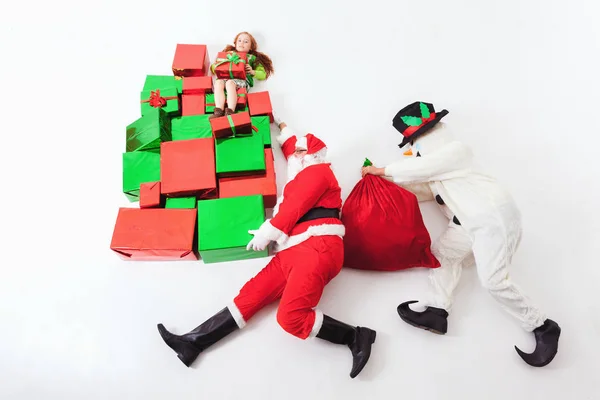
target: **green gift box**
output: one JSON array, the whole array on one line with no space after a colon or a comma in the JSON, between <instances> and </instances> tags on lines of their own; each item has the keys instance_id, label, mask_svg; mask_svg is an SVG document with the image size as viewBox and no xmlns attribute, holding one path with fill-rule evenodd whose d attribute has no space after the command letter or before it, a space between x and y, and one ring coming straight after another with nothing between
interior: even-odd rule
<instances>
[{"instance_id":1,"label":"green gift box","mask_svg":"<svg viewBox=\"0 0 600 400\"><path fill-rule=\"evenodd\" d=\"M168 116L174 116L180 114L179 99L178 90L174 87L163 89L155 89L142 91L140 96L141 114L143 116L154 108L162 108Z\"/></svg>"},{"instance_id":2,"label":"green gift box","mask_svg":"<svg viewBox=\"0 0 600 400\"><path fill-rule=\"evenodd\" d=\"M182 92L183 79L177 79L171 75L147 75L144 84L143 91L160 89L161 91L170 88L175 87L180 95Z\"/></svg>"},{"instance_id":3,"label":"green gift box","mask_svg":"<svg viewBox=\"0 0 600 400\"><path fill-rule=\"evenodd\" d=\"M256 117L251 117L251 121L253 128L258 130L258 135L262 136L263 142L264 147L270 148L272 143L271 141L271 137L270 120L269 116L258 116Z\"/></svg>"},{"instance_id":4,"label":"green gift box","mask_svg":"<svg viewBox=\"0 0 600 400\"><path fill-rule=\"evenodd\" d=\"M160 181L160 154L156 151L134 151L123 153L122 159L123 191L127 197L131 202L138 201L140 192L140 185L143 183Z\"/></svg>"},{"instance_id":5,"label":"green gift box","mask_svg":"<svg viewBox=\"0 0 600 400\"><path fill-rule=\"evenodd\" d=\"M152 108L143 116L127 126L126 131L126 152L145 150L160 149L161 142L171 141L171 124L164 110L160 108Z\"/></svg>"},{"instance_id":6,"label":"green gift box","mask_svg":"<svg viewBox=\"0 0 600 400\"><path fill-rule=\"evenodd\" d=\"M215 102L214 93L206 93L205 96L205 109L206 113L214 113L215 107Z\"/></svg>"},{"instance_id":7,"label":"green gift box","mask_svg":"<svg viewBox=\"0 0 600 400\"><path fill-rule=\"evenodd\" d=\"M197 200L195 196L191 197L184 197L168 198L166 199L165 208L188 209L192 209L196 207Z\"/></svg>"},{"instance_id":8,"label":"green gift box","mask_svg":"<svg viewBox=\"0 0 600 400\"><path fill-rule=\"evenodd\" d=\"M175 117L171 119L171 124L172 140L184 140L204 138L212 138L212 131L209 119L209 115L203 114L205 115L199 115Z\"/></svg>"},{"instance_id":9,"label":"green gift box","mask_svg":"<svg viewBox=\"0 0 600 400\"><path fill-rule=\"evenodd\" d=\"M246 175L266 172L266 165L265 161L263 139L262 135L253 130L251 134L246 136L239 136L216 139L216 173L221 177L241 176Z\"/></svg>"},{"instance_id":10,"label":"green gift box","mask_svg":"<svg viewBox=\"0 0 600 400\"><path fill-rule=\"evenodd\" d=\"M265 220L265 214L262 194L228 198L198 201L198 249L204 263L213 263L267 257L268 249L261 251L246 250L247 245L253 237L248 231L258 229Z\"/></svg>"}]
</instances>

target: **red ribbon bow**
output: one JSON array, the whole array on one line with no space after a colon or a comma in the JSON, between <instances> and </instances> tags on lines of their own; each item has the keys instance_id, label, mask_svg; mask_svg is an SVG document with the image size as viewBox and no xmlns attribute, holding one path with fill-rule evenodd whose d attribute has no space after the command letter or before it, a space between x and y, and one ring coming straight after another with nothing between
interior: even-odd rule
<instances>
[{"instance_id":1,"label":"red ribbon bow","mask_svg":"<svg viewBox=\"0 0 600 400\"><path fill-rule=\"evenodd\" d=\"M166 106L167 102L165 98L160 96L160 89L155 90L157 91L151 91L151 96L150 94L149 102L150 106L157 108Z\"/></svg>"}]
</instances>

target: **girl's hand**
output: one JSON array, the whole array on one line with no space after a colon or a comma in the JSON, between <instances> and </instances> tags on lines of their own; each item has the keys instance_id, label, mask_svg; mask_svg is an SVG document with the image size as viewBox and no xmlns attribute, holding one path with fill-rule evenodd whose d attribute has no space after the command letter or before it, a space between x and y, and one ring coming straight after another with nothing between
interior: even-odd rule
<instances>
[{"instance_id":1,"label":"girl's hand","mask_svg":"<svg viewBox=\"0 0 600 400\"><path fill-rule=\"evenodd\" d=\"M362 177L364 177L368 174L371 174L377 176L383 176L385 171L384 168L378 168L374 166L365 166L367 167L362 167L361 171Z\"/></svg>"},{"instance_id":2,"label":"girl's hand","mask_svg":"<svg viewBox=\"0 0 600 400\"><path fill-rule=\"evenodd\" d=\"M246 73L250 74L254 76L255 74L255 72L249 64L246 64L245 67Z\"/></svg>"}]
</instances>

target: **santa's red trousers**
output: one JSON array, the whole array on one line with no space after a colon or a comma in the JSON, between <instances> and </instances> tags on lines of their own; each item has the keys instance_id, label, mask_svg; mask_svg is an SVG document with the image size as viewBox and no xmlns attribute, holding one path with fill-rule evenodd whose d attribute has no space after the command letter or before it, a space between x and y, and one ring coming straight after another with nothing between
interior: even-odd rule
<instances>
[{"instance_id":1,"label":"santa's red trousers","mask_svg":"<svg viewBox=\"0 0 600 400\"><path fill-rule=\"evenodd\" d=\"M289 333L302 339L316 335L322 323L323 314L314 310L320 299L325 286L340 272L343 264L343 243L342 238L335 236L314 236L301 243L277 253L268 265L242 287L234 302L243 320L237 323L246 323L258 310L281 298L277 314L277 320L281 327Z\"/></svg>"}]
</instances>

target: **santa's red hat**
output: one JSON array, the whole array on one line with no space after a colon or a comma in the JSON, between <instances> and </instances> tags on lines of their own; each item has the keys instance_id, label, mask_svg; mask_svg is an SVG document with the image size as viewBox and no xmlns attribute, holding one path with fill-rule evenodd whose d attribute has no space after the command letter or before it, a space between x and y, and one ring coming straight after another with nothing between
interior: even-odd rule
<instances>
[{"instance_id":1,"label":"santa's red hat","mask_svg":"<svg viewBox=\"0 0 600 400\"><path fill-rule=\"evenodd\" d=\"M292 155L293 155L296 149L302 149L307 150L307 154L310 155L314 154L327 147L326 144L313 134L309 133L302 137L292 134L286 134L283 130L281 135L278 139L282 147L282 151L287 160Z\"/></svg>"}]
</instances>

